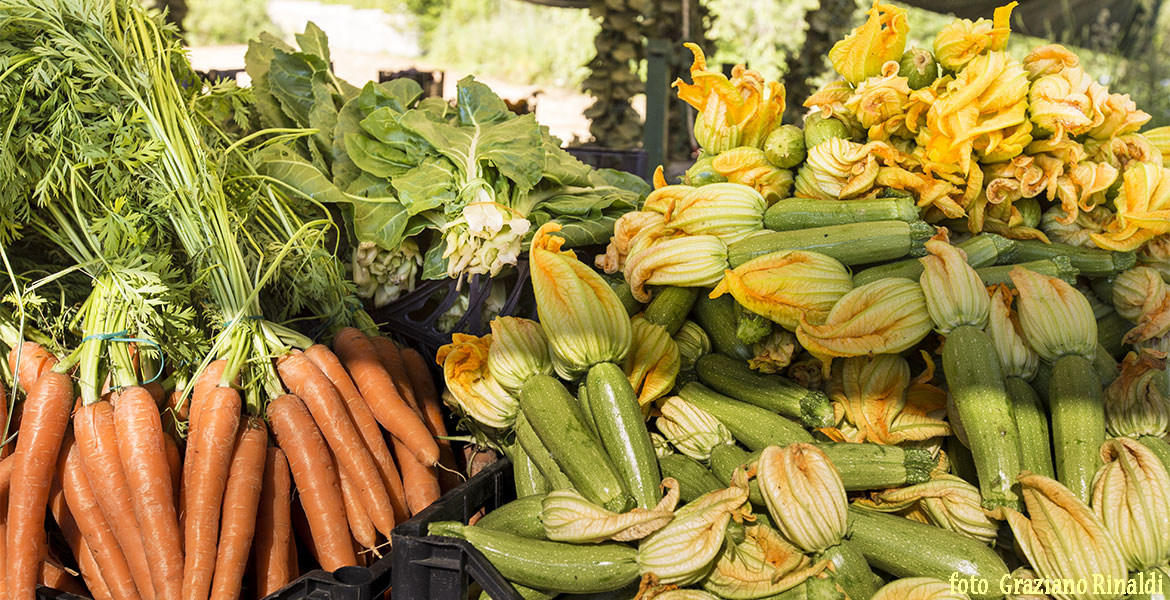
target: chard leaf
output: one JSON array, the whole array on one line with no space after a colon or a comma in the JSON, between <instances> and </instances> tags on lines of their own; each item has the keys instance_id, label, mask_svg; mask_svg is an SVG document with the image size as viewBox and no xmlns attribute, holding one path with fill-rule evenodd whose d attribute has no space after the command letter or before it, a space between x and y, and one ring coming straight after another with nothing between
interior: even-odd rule
<instances>
[{"instance_id":1,"label":"chard leaf","mask_svg":"<svg viewBox=\"0 0 1170 600\"><path fill-rule=\"evenodd\" d=\"M268 83L287 114L300 126L309 127L309 114L316 100L313 87L326 84L325 73L328 65L315 55L303 53L290 53L275 48L275 55L270 65L268 75Z\"/></svg>"},{"instance_id":2,"label":"chard leaf","mask_svg":"<svg viewBox=\"0 0 1170 600\"><path fill-rule=\"evenodd\" d=\"M560 218L556 220L561 223L562 228L557 234L565 239L565 247L577 247L606 244L611 238L617 217L611 216L606 216L598 219L580 220L566 222Z\"/></svg>"},{"instance_id":3,"label":"chard leaf","mask_svg":"<svg viewBox=\"0 0 1170 600\"><path fill-rule=\"evenodd\" d=\"M306 24L304 33L295 34L295 38L302 51L320 58L327 66L331 60L329 52L328 39L325 33L314 22L310 21Z\"/></svg>"},{"instance_id":4,"label":"chard leaf","mask_svg":"<svg viewBox=\"0 0 1170 600\"><path fill-rule=\"evenodd\" d=\"M424 255L421 277L427 280L437 280L447 278L448 260L443 255L446 247L446 243L442 236L435 236L430 246Z\"/></svg>"},{"instance_id":5,"label":"chard leaf","mask_svg":"<svg viewBox=\"0 0 1170 600\"><path fill-rule=\"evenodd\" d=\"M424 211L435 209L456 201L459 192L456 187L457 169L451 162L443 158L428 158L419 166L393 179L392 184L400 201L407 209L410 215L414 215Z\"/></svg>"},{"instance_id":6,"label":"chard leaf","mask_svg":"<svg viewBox=\"0 0 1170 600\"><path fill-rule=\"evenodd\" d=\"M333 96L326 86L321 84L314 84L312 90L314 101L309 113L309 127L319 130L312 137L309 143L313 153L314 163L326 173L331 173L332 157L332 145L334 132L338 119L338 114L333 101Z\"/></svg>"},{"instance_id":7,"label":"chard leaf","mask_svg":"<svg viewBox=\"0 0 1170 600\"><path fill-rule=\"evenodd\" d=\"M361 175L361 170L354 162L347 151L345 138L349 134L362 134L360 122L376 110L383 107L399 112L407 110L416 102L423 92L421 88L414 80L398 79L384 83L368 82L357 96L345 103L339 112L333 133L332 150L332 172L334 181L339 187L346 188Z\"/></svg>"},{"instance_id":8,"label":"chard leaf","mask_svg":"<svg viewBox=\"0 0 1170 600\"><path fill-rule=\"evenodd\" d=\"M482 167L489 165L522 189L530 189L541 179L544 163L539 127L532 115L498 122L474 122L461 126L436 123L419 111L408 111L400 120L402 126L424 138L436 151L449 159L460 171L463 182L483 177ZM483 113L479 111L470 111L465 114L472 118ZM462 120L464 114L460 107Z\"/></svg>"},{"instance_id":9,"label":"chard leaf","mask_svg":"<svg viewBox=\"0 0 1170 600\"><path fill-rule=\"evenodd\" d=\"M474 126L511 120L518 117L508 109L506 103L485 84L475 81L472 76L468 76L458 82L457 89L457 102L458 124L464 126Z\"/></svg>"},{"instance_id":10,"label":"chard leaf","mask_svg":"<svg viewBox=\"0 0 1170 600\"><path fill-rule=\"evenodd\" d=\"M277 49L290 52L294 50L278 38L268 33L263 33L256 39L250 40L245 56L246 70L250 78L254 96L254 100L263 127L280 128L294 127L295 123L283 113L280 102L274 95L268 80L271 63Z\"/></svg>"},{"instance_id":11,"label":"chard leaf","mask_svg":"<svg viewBox=\"0 0 1170 600\"><path fill-rule=\"evenodd\" d=\"M640 177L634 174L613 169L595 169L590 174L590 182L594 187L612 186L627 191L636 196L635 202L640 205L642 200L653 190L650 184Z\"/></svg>"}]
</instances>

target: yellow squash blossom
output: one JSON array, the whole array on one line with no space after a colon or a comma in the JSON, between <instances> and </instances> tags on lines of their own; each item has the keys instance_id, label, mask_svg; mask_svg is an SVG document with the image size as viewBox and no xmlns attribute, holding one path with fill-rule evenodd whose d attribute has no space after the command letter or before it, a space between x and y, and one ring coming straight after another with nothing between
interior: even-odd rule
<instances>
[{"instance_id":1,"label":"yellow squash blossom","mask_svg":"<svg viewBox=\"0 0 1170 600\"><path fill-rule=\"evenodd\" d=\"M625 277L635 298L642 302L650 301L650 295L644 286L653 285L670 285L682 287L710 287L718 283L729 266L726 244L714 235L693 235L689 236L659 239L642 248L632 248L624 269Z\"/></svg>"},{"instance_id":2,"label":"yellow squash blossom","mask_svg":"<svg viewBox=\"0 0 1170 600\"><path fill-rule=\"evenodd\" d=\"M1039 366L1039 358L1035 351L1027 344L1016 311L1012 310L1013 292L1007 285L998 285L991 299L987 332L996 350L1004 377L1018 377L1027 381L1033 378Z\"/></svg>"},{"instance_id":3,"label":"yellow squash blossom","mask_svg":"<svg viewBox=\"0 0 1170 600\"><path fill-rule=\"evenodd\" d=\"M1044 361L1051 363L1065 355L1079 355L1090 361L1094 357L1097 345L1097 323L1090 304L1083 294L1066 282L1058 278L1048 277L1016 265L1010 273L1010 277L1019 293L1019 319L1028 343Z\"/></svg>"},{"instance_id":4,"label":"yellow squash blossom","mask_svg":"<svg viewBox=\"0 0 1170 600\"><path fill-rule=\"evenodd\" d=\"M1079 57L1060 44L1050 44L1035 48L1024 58L1023 65L1028 74L1029 79L1034 81L1045 76L1057 74L1066 69L1078 67L1079 63Z\"/></svg>"},{"instance_id":5,"label":"yellow squash blossom","mask_svg":"<svg viewBox=\"0 0 1170 600\"><path fill-rule=\"evenodd\" d=\"M899 76L899 64L893 60L883 65L879 75L865 79L845 102L845 107L855 115L862 127L868 130L869 140L886 140L894 136L912 138L913 134L906 123L907 116L906 111L911 93L907 77Z\"/></svg>"},{"instance_id":6,"label":"yellow squash blossom","mask_svg":"<svg viewBox=\"0 0 1170 600\"><path fill-rule=\"evenodd\" d=\"M679 485L676 479L666 477L661 484L669 491L656 506L650 509L636 508L621 514L610 511L589 501L572 489L553 490L543 500L539 518L549 540L584 544L612 540L621 542L641 539L667 525L673 518L673 512L679 500Z\"/></svg>"},{"instance_id":7,"label":"yellow squash blossom","mask_svg":"<svg viewBox=\"0 0 1170 600\"><path fill-rule=\"evenodd\" d=\"M1122 361L1120 374L1104 392L1106 430L1112 435L1134 437L1145 435L1163 437L1170 427L1170 399L1159 389L1158 382L1166 366L1165 354L1154 350L1140 348L1139 352L1129 352Z\"/></svg>"},{"instance_id":8,"label":"yellow squash blossom","mask_svg":"<svg viewBox=\"0 0 1170 600\"><path fill-rule=\"evenodd\" d=\"M769 206L782 199L789 197L793 183L793 175L790 170L777 168L768 161L763 150L748 146L741 146L724 152L713 158L711 165L713 170L723 176L732 184L740 184L755 190L764 198ZM721 185L716 183L703 186L704 190L711 185Z\"/></svg>"},{"instance_id":9,"label":"yellow squash blossom","mask_svg":"<svg viewBox=\"0 0 1170 600\"><path fill-rule=\"evenodd\" d=\"M871 600L969 600L969 595L956 591L951 583L930 577L915 577L895 580L883 586L872 596Z\"/></svg>"},{"instance_id":10,"label":"yellow squash blossom","mask_svg":"<svg viewBox=\"0 0 1170 600\"><path fill-rule=\"evenodd\" d=\"M781 373L790 365L798 349L797 341L795 335L790 331L778 328L762 340L753 344L752 349L755 354L752 358L748 359L749 368L765 373Z\"/></svg>"},{"instance_id":11,"label":"yellow squash blossom","mask_svg":"<svg viewBox=\"0 0 1170 600\"><path fill-rule=\"evenodd\" d=\"M1170 475L1157 455L1138 441L1127 438L1115 438L1105 442L1101 449L1101 457L1104 465L1094 478L1092 504L1094 512L1114 538L1130 570L1141 570L1164 564L1170 559Z\"/></svg>"},{"instance_id":12,"label":"yellow squash blossom","mask_svg":"<svg viewBox=\"0 0 1170 600\"><path fill-rule=\"evenodd\" d=\"M887 143L878 141L862 145L843 138L830 138L808 150L806 161L798 171L795 184L795 196L808 198L842 200L864 196L874 190L882 165L895 165L902 160L901 153Z\"/></svg>"},{"instance_id":13,"label":"yellow squash blossom","mask_svg":"<svg viewBox=\"0 0 1170 600\"><path fill-rule=\"evenodd\" d=\"M1161 337L1170 331L1170 289L1157 270L1143 265L1124 271L1118 275L1113 286L1112 300L1118 313L1127 320L1138 324L1136 328L1127 334L1125 340L1128 343L1142 342Z\"/></svg>"},{"instance_id":14,"label":"yellow squash blossom","mask_svg":"<svg viewBox=\"0 0 1170 600\"><path fill-rule=\"evenodd\" d=\"M967 262L965 251L950 244L947 230L943 227L936 236L925 242L925 248L929 255L919 259L924 269L919 281L925 295L928 311L939 334L947 335L955 328L966 325L982 329L987 321L990 304L987 292L979 276Z\"/></svg>"},{"instance_id":15,"label":"yellow squash blossom","mask_svg":"<svg viewBox=\"0 0 1170 600\"><path fill-rule=\"evenodd\" d=\"M707 333L695 322L687 320L673 337L679 353L680 365L679 372L688 372L693 370L697 360L703 356L711 352L711 342Z\"/></svg>"},{"instance_id":16,"label":"yellow squash blossom","mask_svg":"<svg viewBox=\"0 0 1170 600\"><path fill-rule=\"evenodd\" d=\"M906 13L898 7L875 0L872 8L867 11L868 17L866 21L833 46L829 53L829 58L835 70L850 84L857 85L867 78L878 75L886 62L900 60L905 49L909 28Z\"/></svg>"},{"instance_id":17,"label":"yellow squash blossom","mask_svg":"<svg viewBox=\"0 0 1170 600\"><path fill-rule=\"evenodd\" d=\"M713 235L729 245L763 229L763 215L768 206L763 196L750 186L731 182L708 184L695 189L675 202L674 206L666 214L665 226L670 230L675 230L691 236ZM762 151L752 149L762 155Z\"/></svg>"},{"instance_id":18,"label":"yellow squash blossom","mask_svg":"<svg viewBox=\"0 0 1170 600\"><path fill-rule=\"evenodd\" d=\"M506 429L513 424L519 410L519 402L496 381L488 367L492 335L478 337L455 332L452 343L442 346L437 353L436 360L443 368L445 382L452 408L485 426L498 429Z\"/></svg>"},{"instance_id":19,"label":"yellow squash blossom","mask_svg":"<svg viewBox=\"0 0 1170 600\"><path fill-rule=\"evenodd\" d=\"M734 67L730 81L722 72L708 69L704 54L698 45L687 42L686 47L692 51L694 58L690 71L692 84L679 79L672 84L678 89L678 97L688 103L699 112L695 122L695 135L701 147L708 153L716 154L737 146L761 147L771 130L780 124L785 107L785 89L779 82L765 82L762 75L741 65Z\"/></svg>"},{"instance_id":20,"label":"yellow squash blossom","mask_svg":"<svg viewBox=\"0 0 1170 600\"><path fill-rule=\"evenodd\" d=\"M673 388L679 369L679 350L674 341L663 327L636 315L631 321L633 336L632 348L625 358L624 369L632 387L637 394L639 404L644 407L667 393Z\"/></svg>"},{"instance_id":21,"label":"yellow squash blossom","mask_svg":"<svg viewBox=\"0 0 1170 600\"><path fill-rule=\"evenodd\" d=\"M882 354L871 357L857 357L845 359L834 372L827 391L833 403L838 428L825 432L831 437L840 441L860 443L865 442L889 445L926 440L950 434L948 423L930 415L940 413L945 405L945 394L919 380L912 382L908 363L900 355Z\"/></svg>"},{"instance_id":22,"label":"yellow squash blossom","mask_svg":"<svg viewBox=\"0 0 1170 600\"><path fill-rule=\"evenodd\" d=\"M1043 213L1040 226L1041 230L1049 237L1050 241L1086 248L1097 248L1090 235L1103 232L1107 223L1112 219L1113 213L1104 206L1097 206L1089 211L1079 211L1075 219L1069 221L1065 210L1059 206L1055 206Z\"/></svg>"},{"instance_id":23,"label":"yellow squash blossom","mask_svg":"<svg viewBox=\"0 0 1170 600\"><path fill-rule=\"evenodd\" d=\"M707 411L677 396L666 399L660 408L662 415L655 421L658 428L673 447L683 454L700 461L709 461L713 448L725 444L735 444L734 439L726 426Z\"/></svg>"},{"instance_id":24,"label":"yellow squash blossom","mask_svg":"<svg viewBox=\"0 0 1170 600\"><path fill-rule=\"evenodd\" d=\"M1075 67L1062 70L1056 74L1043 76L1033 82L1029 94L1031 120L1043 133L1052 133L1053 140L1062 140L1066 135L1079 136L1103 124L1105 119L1103 108L1109 92L1081 68Z\"/></svg>"},{"instance_id":25,"label":"yellow squash blossom","mask_svg":"<svg viewBox=\"0 0 1170 600\"><path fill-rule=\"evenodd\" d=\"M999 205L1011 203L1021 198L1032 198L1042 195L1049 201L1059 201L1064 214L1060 217L1065 224L1073 222L1081 211L1090 211L1104 201L1105 193L1116 180L1117 170L1107 163L1090 161L1085 148L1077 142L1066 137L1062 140L1038 140L1029 145L1024 153L1006 162L985 167L985 174L988 181L986 191L989 203Z\"/></svg>"},{"instance_id":26,"label":"yellow squash blossom","mask_svg":"<svg viewBox=\"0 0 1170 600\"><path fill-rule=\"evenodd\" d=\"M973 21L966 19L957 19L942 28L936 38L933 45L935 58L944 69L957 72L965 67L976 57L987 51L1001 51L1005 49L1010 35L1010 19L1013 9L1017 6L1017 2L1012 2L995 10L991 22L983 18Z\"/></svg>"},{"instance_id":27,"label":"yellow squash blossom","mask_svg":"<svg viewBox=\"0 0 1170 600\"><path fill-rule=\"evenodd\" d=\"M928 482L873 493L870 498L858 499L857 504L880 511L902 513L908 518L926 523L976 539L986 544L992 543L997 537L998 524L988 516L982 506L982 499L978 488L962 479L953 475L936 472Z\"/></svg>"},{"instance_id":28,"label":"yellow squash blossom","mask_svg":"<svg viewBox=\"0 0 1170 600\"><path fill-rule=\"evenodd\" d=\"M805 552L812 553L822 551L841 542L848 530L848 505L844 488L839 472L822 450L811 444L797 443L783 447L771 446L764 449L755 465L760 492L766 501L769 513L782 536Z\"/></svg>"},{"instance_id":29,"label":"yellow squash blossom","mask_svg":"<svg viewBox=\"0 0 1170 600\"><path fill-rule=\"evenodd\" d=\"M718 594L720 598L757 598L772 597L794 587L823 571L829 564L828 560L814 564L796 548L787 542L773 529L764 525L745 526L744 542L740 543L730 543L702 584L705 590Z\"/></svg>"},{"instance_id":30,"label":"yellow squash blossom","mask_svg":"<svg viewBox=\"0 0 1170 600\"><path fill-rule=\"evenodd\" d=\"M1164 163L1170 163L1170 126L1164 126L1144 131L1142 134L1162 155Z\"/></svg>"},{"instance_id":31,"label":"yellow squash blossom","mask_svg":"<svg viewBox=\"0 0 1170 600\"><path fill-rule=\"evenodd\" d=\"M849 82L842 80L836 80L826 84L809 96L803 103L804 107L817 110L824 118L834 118L840 120L850 131L859 135L864 132L856 116L844 105L853 95L853 87Z\"/></svg>"},{"instance_id":32,"label":"yellow squash blossom","mask_svg":"<svg viewBox=\"0 0 1170 600\"><path fill-rule=\"evenodd\" d=\"M902 278L888 278L875 281L854 289L841 298L830 311L823 324L815 324L803 316L796 332L801 345L828 366L833 357L867 356L898 353L913 347L931 331L932 324L921 287L911 280Z\"/></svg>"},{"instance_id":33,"label":"yellow squash blossom","mask_svg":"<svg viewBox=\"0 0 1170 600\"><path fill-rule=\"evenodd\" d=\"M548 341L540 324L532 320L513 317L496 317L491 323L492 341L489 352L487 365L492 375L506 391L512 394L518 394L524 383L531 375L541 374L550 375L553 369L548 350Z\"/></svg>"},{"instance_id":34,"label":"yellow squash blossom","mask_svg":"<svg viewBox=\"0 0 1170 600\"><path fill-rule=\"evenodd\" d=\"M726 273L717 287L711 292L710 297L715 298L729 292L740 305L754 313L764 316L790 330L795 330L803 315L811 323L820 323L842 296L852 289L852 279L845 267L835 259L819 253L799 250L783 250L755 258Z\"/></svg>"},{"instance_id":35,"label":"yellow squash blossom","mask_svg":"<svg viewBox=\"0 0 1170 600\"><path fill-rule=\"evenodd\" d=\"M1088 132L1089 136L1098 139L1107 139L1124 134L1136 132L1153 117L1138 109L1135 103L1128 94L1121 94L1111 93L1107 98L1102 109L1105 116L1104 122Z\"/></svg>"},{"instance_id":36,"label":"yellow squash blossom","mask_svg":"<svg viewBox=\"0 0 1170 600\"><path fill-rule=\"evenodd\" d=\"M1085 141L1085 148L1090 157L1094 160L1109 164L1118 172L1124 172L1137 163L1148 163L1157 167L1161 167L1165 165L1161 151L1157 147L1145 134L1137 133L1129 133L1103 140L1090 138Z\"/></svg>"},{"instance_id":37,"label":"yellow squash blossom","mask_svg":"<svg viewBox=\"0 0 1170 600\"><path fill-rule=\"evenodd\" d=\"M1124 172L1122 189L1115 200L1116 214L1105 233L1091 235L1093 241L1101 248L1118 251L1134 250L1157 235L1170 233L1170 170L1145 163L1138 163Z\"/></svg>"},{"instance_id":38,"label":"yellow squash blossom","mask_svg":"<svg viewBox=\"0 0 1170 600\"><path fill-rule=\"evenodd\" d=\"M614 225L614 232L605 253L596 257L595 262L597 267L610 274L617 273L624 268L634 238L643 231L656 230L660 236L665 234L665 218L663 213L648 211L633 211L624 214L618 218Z\"/></svg>"}]
</instances>

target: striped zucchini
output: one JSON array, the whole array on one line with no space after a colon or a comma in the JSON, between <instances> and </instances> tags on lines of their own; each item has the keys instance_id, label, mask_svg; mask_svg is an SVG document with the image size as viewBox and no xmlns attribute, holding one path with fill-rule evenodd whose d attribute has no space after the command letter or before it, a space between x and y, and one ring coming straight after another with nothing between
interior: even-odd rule
<instances>
[{"instance_id":1,"label":"striped zucchini","mask_svg":"<svg viewBox=\"0 0 1170 600\"><path fill-rule=\"evenodd\" d=\"M830 560L832 572L831 578L841 587L851 600L869 600L882 585L881 580L873 572L862 553L849 540L843 540L837 545L833 546L817 555L814 561Z\"/></svg>"},{"instance_id":2,"label":"striped zucchini","mask_svg":"<svg viewBox=\"0 0 1170 600\"><path fill-rule=\"evenodd\" d=\"M1116 358L1124 355L1128 349L1128 345L1124 343L1124 336L1136 326L1115 311L1111 310L1103 317L1098 319L1097 326L1098 342L1112 356Z\"/></svg>"},{"instance_id":3,"label":"striped zucchini","mask_svg":"<svg viewBox=\"0 0 1170 600\"><path fill-rule=\"evenodd\" d=\"M1055 455L1054 465L1058 480L1071 490L1082 502L1089 503L1093 478L1101 464L1100 449L1105 440L1105 423L1102 392L1100 380L1091 362L1078 355L1064 355L1052 365L1052 374L1049 384L1049 409L1052 427L1052 443Z\"/></svg>"},{"instance_id":4,"label":"striped zucchini","mask_svg":"<svg viewBox=\"0 0 1170 600\"><path fill-rule=\"evenodd\" d=\"M719 393L793 419L798 419L809 428L829 427L833 425L833 408L827 396L821 391L807 389L777 375L765 375L752 370L743 362L721 355L712 354L699 358L695 367L701 382Z\"/></svg>"},{"instance_id":5,"label":"striped zucchini","mask_svg":"<svg viewBox=\"0 0 1170 600\"><path fill-rule=\"evenodd\" d=\"M643 305L633 295L632 290L628 283L623 280L612 286L613 289L626 311L628 315L632 317L643 309Z\"/></svg>"},{"instance_id":6,"label":"striped zucchini","mask_svg":"<svg viewBox=\"0 0 1170 600\"><path fill-rule=\"evenodd\" d=\"M919 218L918 210L913 199L908 197L894 197L844 201L803 198L790 198L776 202L765 212L764 223L766 228L776 231L797 230L838 225L879 221L913 221Z\"/></svg>"},{"instance_id":7,"label":"striped zucchini","mask_svg":"<svg viewBox=\"0 0 1170 600\"><path fill-rule=\"evenodd\" d=\"M921 221L876 221L864 223L855 223L791 231L765 231L728 246L728 256L731 267L735 268L758 256L784 250L799 250L814 251L834 258L846 265L868 264L902 258L908 256L921 256L925 253L923 245L935 232L935 227Z\"/></svg>"},{"instance_id":8,"label":"striped zucchini","mask_svg":"<svg viewBox=\"0 0 1170 600\"><path fill-rule=\"evenodd\" d=\"M670 336L674 336L682 326L685 321L701 291L699 288L680 287L663 287L657 291L654 297L644 310L643 317L648 321L664 328Z\"/></svg>"},{"instance_id":9,"label":"striped zucchini","mask_svg":"<svg viewBox=\"0 0 1170 600\"><path fill-rule=\"evenodd\" d=\"M593 366L586 375L587 393L597 432L604 448L638 508L651 509L660 501L661 480L657 459L637 397L622 369L615 364L606 362Z\"/></svg>"},{"instance_id":10,"label":"striped zucchini","mask_svg":"<svg viewBox=\"0 0 1170 600\"><path fill-rule=\"evenodd\" d=\"M1021 469L1051 478L1055 478L1050 441L1049 420L1041 400L1031 386L1019 377L1006 377L1005 383L1018 433L1019 447L1019 465Z\"/></svg>"},{"instance_id":11,"label":"striped zucchini","mask_svg":"<svg viewBox=\"0 0 1170 600\"><path fill-rule=\"evenodd\" d=\"M1058 243L1046 243L1039 240L1020 240L1018 244L1017 253L1013 262L1027 262L1053 258L1059 256L1068 257L1080 274L1092 278L1110 276L1133 267L1136 263L1136 255L1132 252L1116 252L1095 248L1085 248Z\"/></svg>"},{"instance_id":12,"label":"striped zucchini","mask_svg":"<svg viewBox=\"0 0 1170 600\"><path fill-rule=\"evenodd\" d=\"M696 321L709 337L714 351L738 360L747 361L755 356L754 351L747 345L741 342L736 335L735 299L728 293L712 300L705 294L701 294L694 304L693 313Z\"/></svg>"},{"instance_id":13,"label":"striped zucchini","mask_svg":"<svg viewBox=\"0 0 1170 600\"><path fill-rule=\"evenodd\" d=\"M837 469L846 491L855 491L893 488L927 482L937 464L928 450L917 448L906 448L868 443L813 442L815 446L824 452ZM730 482L734 469L741 465L746 465L759 458L759 451L750 454L732 446L734 450L718 447L720 454L718 464L714 452L712 456L712 469L717 477L725 483ZM734 465L729 459L733 456L742 461Z\"/></svg>"},{"instance_id":14,"label":"striped zucchini","mask_svg":"<svg viewBox=\"0 0 1170 600\"><path fill-rule=\"evenodd\" d=\"M512 462L516 496L520 498L535 494L544 494L551 490L548 482L535 463L517 442L507 453Z\"/></svg>"},{"instance_id":15,"label":"striped zucchini","mask_svg":"<svg viewBox=\"0 0 1170 600\"><path fill-rule=\"evenodd\" d=\"M518 449L529 458L542 476L550 490L565 489L573 488L572 484L526 419L522 411L517 416L514 428Z\"/></svg>"},{"instance_id":16,"label":"striped zucchini","mask_svg":"<svg viewBox=\"0 0 1170 600\"><path fill-rule=\"evenodd\" d=\"M684 399L707 411L724 424L736 439L753 451L760 450L769 445L785 445L796 442L813 442L812 436L798 424L791 420L762 408L723 396L698 383L689 383L680 390L679 395Z\"/></svg>"},{"instance_id":17,"label":"striped zucchini","mask_svg":"<svg viewBox=\"0 0 1170 600\"><path fill-rule=\"evenodd\" d=\"M1000 265L977 268L976 272L984 284L989 286L1003 284L1013 287L1009 273L1017 266L1030 270L1049 277L1059 278L1067 283L1074 284L1079 273L1068 257L1059 256L1049 259L1045 259L1027 262L1016 265Z\"/></svg>"},{"instance_id":18,"label":"striped zucchini","mask_svg":"<svg viewBox=\"0 0 1170 600\"><path fill-rule=\"evenodd\" d=\"M594 420L592 407L590 404L590 400L588 392L588 386L584 385L579 385L577 391L577 399L583 421L594 436L599 436L595 419Z\"/></svg>"},{"instance_id":19,"label":"striped zucchini","mask_svg":"<svg viewBox=\"0 0 1170 600\"><path fill-rule=\"evenodd\" d=\"M951 474L955 475L978 487L978 478L973 457L970 450L960 442L957 436L953 435L946 438L946 454L948 459Z\"/></svg>"},{"instance_id":20,"label":"striped zucchini","mask_svg":"<svg viewBox=\"0 0 1170 600\"><path fill-rule=\"evenodd\" d=\"M547 538L546 532L540 520L545 494L536 494L518 498L489 512L476 522L476 526L496 531L500 531L527 538L543 540Z\"/></svg>"},{"instance_id":21,"label":"striped zucchini","mask_svg":"<svg viewBox=\"0 0 1170 600\"><path fill-rule=\"evenodd\" d=\"M689 502L706 493L725 488L724 484L699 462L682 454L676 453L661 457L658 459L661 472L664 478L668 477L676 479L679 483L680 489L680 499L684 502Z\"/></svg>"},{"instance_id":22,"label":"striped zucchini","mask_svg":"<svg viewBox=\"0 0 1170 600\"><path fill-rule=\"evenodd\" d=\"M722 444L712 449L710 459L710 469L726 488L731 485L732 477L736 469L759 457L750 454L746 451L732 444ZM752 478L749 482L749 499L751 503L759 507L765 507L766 503L761 493L756 479Z\"/></svg>"},{"instance_id":23,"label":"striped zucchini","mask_svg":"<svg viewBox=\"0 0 1170 600\"><path fill-rule=\"evenodd\" d=\"M978 268L1000 263L1010 263L1015 254L1017 241L994 234L982 233L956 245L967 253L967 263L973 267ZM870 267L853 275L854 286L860 286L881 279L893 277L901 277L918 281L924 270L922 263L916 258Z\"/></svg>"}]
</instances>

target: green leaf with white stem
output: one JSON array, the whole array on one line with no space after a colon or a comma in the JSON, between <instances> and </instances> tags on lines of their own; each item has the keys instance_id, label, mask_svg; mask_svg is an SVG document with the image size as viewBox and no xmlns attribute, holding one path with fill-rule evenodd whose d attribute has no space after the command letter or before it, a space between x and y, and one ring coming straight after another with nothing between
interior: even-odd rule
<instances>
[{"instance_id":1,"label":"green leaf with white stem","mask_svg":"<svg viewBox=\"0 0 1170 600\"><path fill-rule=\"evenodd\" d=\"M457 177L456 167L446 158L427 158L423 163L406 173L393 179L392 184L400 202L406 209L408 214L412 216L425 211L440 208L456 201L459 191L453 184Z\"/></svg>"},{"instance_id":2,"label":"green leaf with white stem","mask_svg":"<svg viewBox=\"0 0 1170 600\"><path fill-rule=\"evenodd\" d=\"M354 162L347 150L346 136L351 134L362 135L361 121L378 109L385 107L399 113L404 112L417 103L423 92L420 86L411 79L401 78L384 83L368 82L357 96L346 102L339 112L337 123L333 135L333 163L332 172L335 184L344 189L361 174L361 170ZM360 145L360 141L354 140L355 146Z\"/></svg>"}]
</instances>

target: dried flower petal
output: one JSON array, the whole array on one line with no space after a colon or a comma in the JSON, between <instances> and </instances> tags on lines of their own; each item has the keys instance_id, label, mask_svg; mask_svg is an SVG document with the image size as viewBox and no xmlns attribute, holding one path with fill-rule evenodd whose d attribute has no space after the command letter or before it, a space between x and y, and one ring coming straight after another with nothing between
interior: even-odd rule
<instances>
[{"instance_id":1,"label":"dried flower petal","mask_svg":"<svg viewBox=\"0 0 1170 600\"><path fill-rule=\"evenodd\" d=\"M777 329L762 340L752 345L755 356L747 361L750 368L765 373L779 373L789 366L798 349L796 337L792 332L784 329Z\"/></svg>"}]
</instances>

